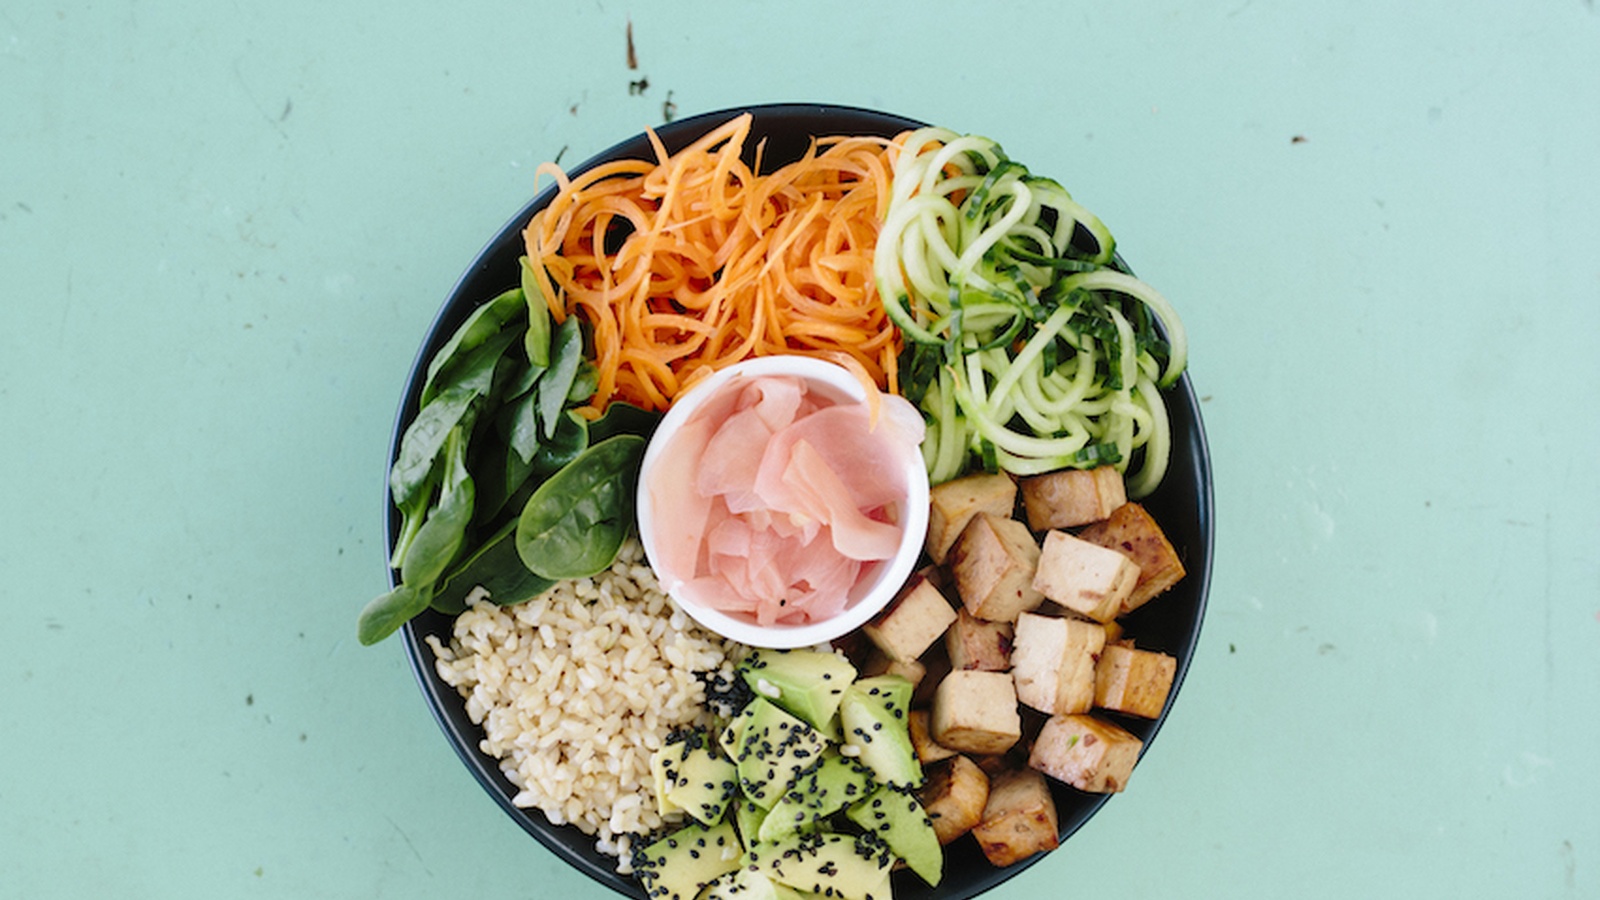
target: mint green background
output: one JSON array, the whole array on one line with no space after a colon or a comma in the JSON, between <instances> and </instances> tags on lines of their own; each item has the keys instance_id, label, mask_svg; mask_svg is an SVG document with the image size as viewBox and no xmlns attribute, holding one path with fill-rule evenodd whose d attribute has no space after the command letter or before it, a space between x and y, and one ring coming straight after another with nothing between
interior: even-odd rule
<instances>
[{"instance_id":1,"label":"mint green background","mask_svg":"<svg viewBox=\"0 0 1600 900\"><path fill-rule=\"evenodd\" d=\"M1113 227L1130 262L1184 311L1215 464L1218 522L1215 582L1200 650L1173 715L1129 788L1063 848L997 893L1002 897L1600 897L1600 354L1600 11L1592 0L1554 2L890 3L459 3L448 13L381 3L0 2L0 801L0 897L608 897L526 837L470 778L429 718L395 641L367 650L353 640L356 610L384 585L381 527L386 440L406 369L441 300L483 241L533 194L533 167L563 151L572 163L660 120L668 91L681 116L743 103L806 99L872 106L1000 138L1013 155L1062 180ZM631 17L640 69L625 68L624 27Z\"/></svg>"}]
</instances>

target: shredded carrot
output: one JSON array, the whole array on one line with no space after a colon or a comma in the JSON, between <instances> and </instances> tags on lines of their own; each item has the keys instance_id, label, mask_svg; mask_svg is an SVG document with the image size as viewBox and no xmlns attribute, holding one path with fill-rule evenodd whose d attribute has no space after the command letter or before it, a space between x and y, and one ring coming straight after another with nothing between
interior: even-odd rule
<instances>
[{"instance_id":1,"label":"shredded carrot","mask_svg":"<svg viewBox=\"0 0 1600 900\"><path fill-rule=\"evenodd\" d=\"M657 159L611 162L570 179L552 163L538 169L555 177L560 190L550 204L532 217L523 234L534 275L557 322L578 314L592 333L599 383L587 413L595 416L618 399L653 410L663 410L679 392L715 370L757 355L797 354L851 361L880 389L897 392L900 337L878 302L871 258L890 195L891 144L879 138L835 137L816 140L799 161L759 175L763 144L754 147L754 167L743 161L752 118L747 114L730 120L676 154L669 154L653 131L648 134Z\"/></svg>"}]
</instances>

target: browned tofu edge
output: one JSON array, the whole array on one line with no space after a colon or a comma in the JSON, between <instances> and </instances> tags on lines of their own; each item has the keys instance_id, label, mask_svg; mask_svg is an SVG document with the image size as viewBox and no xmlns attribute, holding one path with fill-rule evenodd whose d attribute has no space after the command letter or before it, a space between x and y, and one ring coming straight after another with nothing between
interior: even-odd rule
<instances>
[{"instance_id":1,"label":"browned tofu edge","mask_svg":"<svg viewBox=\"0 0 1600 900\"><path fill-rule=\"evenodd\" d=\"M956 755L929 765L925 771L925 783L918 793L919 800L928 814L941 845L947 845L968 832L981 820L989 792L989 777L973 761L962 755Z\"/></svg>"},{"instance_id":2,"label":"browned tofu edge","mask_svg":"<svg viewBox=\"0 0 1600 900\"><path fill-rule=\"evenodd\" d=\"M1060 841L1057 811L1049 787L1042 773L1029 767L1009 770L991 777L990 788L982 819L971 831L986 858L995 866L1007 866L1040 852L1056 849Z\"/></svg>"}]
</instances>

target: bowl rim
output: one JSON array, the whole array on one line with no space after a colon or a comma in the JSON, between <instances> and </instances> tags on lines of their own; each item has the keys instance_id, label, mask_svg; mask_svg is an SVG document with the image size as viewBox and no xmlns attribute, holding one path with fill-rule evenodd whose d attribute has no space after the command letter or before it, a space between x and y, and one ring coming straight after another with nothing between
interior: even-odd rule
<instances>
[{"instance_id":1,"label":"bowl rim","mask_svg":"<svg viewBox=\"0 0 1600 900\"><path fill-rule=\"evenodd\" d=\"M402 626L403 650L425 703L457 755L478 783L514 822L559 859L618 894L646 900L646 894L635 877L616 872L616 860L594 851L594 839L571 826L553 826L536 810L517 807L512 801L515 791L500 769L499 761L479 750L483 729L446 710L465 706L459 694L438 676L422 622L452 618L430 611ZM1191 608L1179 643L1163 649L1177 656L1177 668L1166 706L1155 720L1121 722L1142 734L1141 764L1169 715L1198 648L1212 576L1215 536L1215 501L1210 454L1196 393L1187 368L1168 392L1168 409L1183 413L1174 420L1174 446L1178 446L1179 425L1189 452L1181 462L1197 488L1185 510L1191 505L1197 546L1186 548L1196 555L1185 559L1188 576L1180 585ZM398 522L388 496L387 474L406 426L415 415L422 374L454 323L491 294L480 291L467 294L477 280L490 276L491 260L506 243L517 238L531 215L554 199L555 184L537 191L482 247L455 282L429 324L411 364L394 417L381 486L385 517L383 557L392 588L397 574L386 565ZM838 118L847 123L838 130L814 129L811 135L886 133L923 127L928 124L896 114L853 105L784 102L737 106L704 112L650 128L671 153L731 117L751 112L759 127L763 120L797 118L823 123ZM940 887L934 888L896 873L895 892L899 900L966 900L984 893L1021 873L1052 854L1042 852L1005 868L987 867L960 889L947 889L950 866ZM568 169L569 176L620 156L648 154L646 132L642 130ZM1078 803L1059 822L1058 839L1064 843L1109 801L1112 794L1098 794ZM1176 456L1166 478L1173 478L1179 462ZM1050 785L1059 798L1063 785ZM1115 263L1127 272L1119 253ZM565 842L557 832L571 830Z\"/></svg>"}]
</instances>

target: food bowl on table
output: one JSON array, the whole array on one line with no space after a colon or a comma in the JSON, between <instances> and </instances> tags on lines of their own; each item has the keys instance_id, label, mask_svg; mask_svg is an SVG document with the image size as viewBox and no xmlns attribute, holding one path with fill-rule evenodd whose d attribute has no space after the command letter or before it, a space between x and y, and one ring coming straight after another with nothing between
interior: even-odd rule
<instances>
[{"instance_id":1,"label":"food bowl on table","mask_svg":"<svg viewBox=\"0 0 1600 900\"><path fill-rule=\"evenodd\" d=\"M1178 694L1198 641L1210 579L1213 526L1213 505L1210 464L1198 402L1187 373L1163 393L1171 425L1171 461L1161 486L1140 502L1162 526L1183 561L1188 575L1158 601L1137 609L1122 620L1127 634L1143 648L1165 652L1176 659L1176 672L1165 710L1154 719L1116 718L1117 723L1141 739L1146 753ZM484 729L471 721L465 699L439 675L429 638L449 644L454 617L429 609L402 627L402 642L427 705L461 759L490 796L518 826L566 862L599 883L626 896L646 897L638 880L617 871L618 859L598 851L593 838L566 824L552 824L541 811L516 806L517 787L506 779L498 760L480 750ZM923 123L892 114L841 106L786 104L726 110L675 121L654 130L667 152L673 152L744 111L753 115L747 153L763 141L763 169L801 157L813 138L835 135L868 135L889 138ZM430 360L479 304L519 284L524 226L556 193L548 186L497 231L463 274L429 327L408 377L394 425L390 461L397 457L403 432L416 415ZM895 874L894 895L907 900L958 900L983 893L1049 855L1042 854L1002 869L989 864L973 841L967 838L946 848L944 880L933 889L903 871ZM1084 793L1051 781L1062 841L1081 828L1112 796ZM570 170L574 175L611 160L655 158L649 136L639 133ZM392 508L386 523L386 545L393 546L402 522ZM1181 746L1163 748L1166 753L1182 752Z\"/></svg>"}]
</instances>

